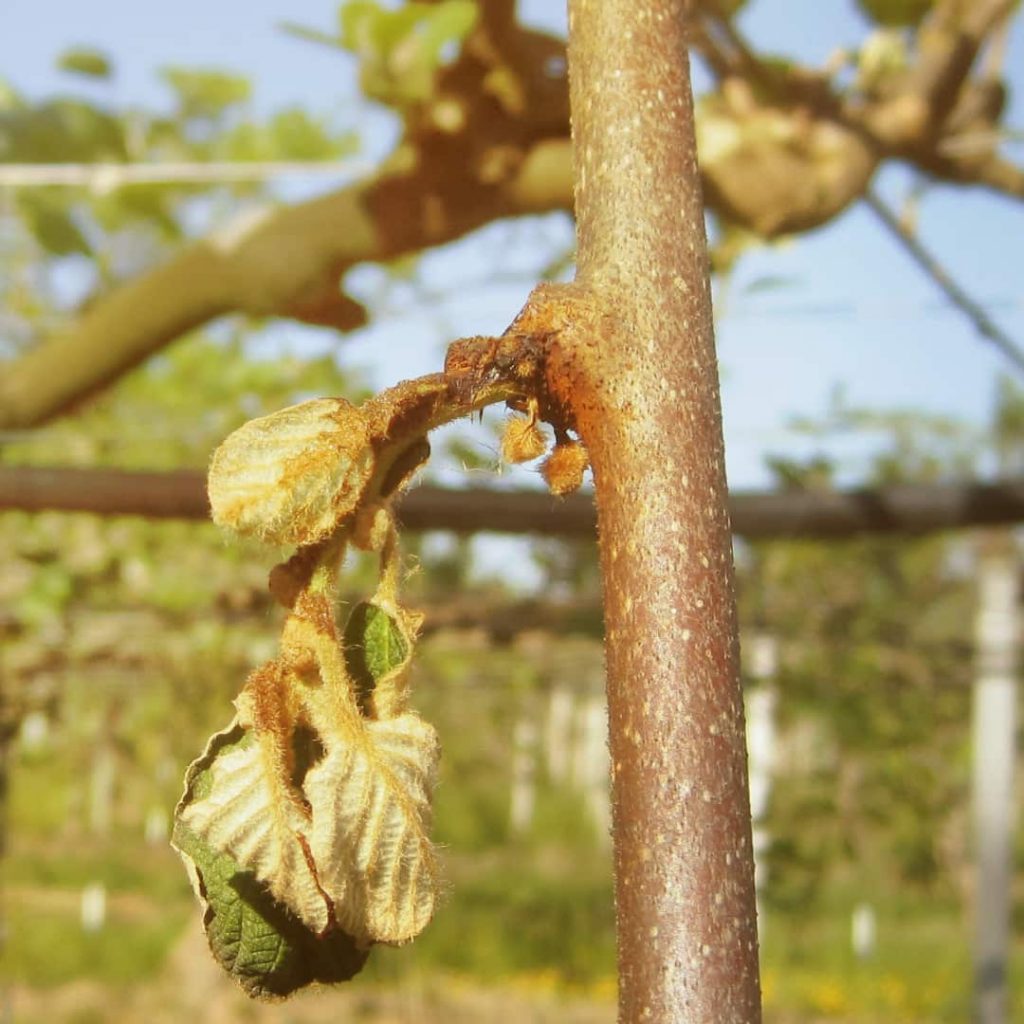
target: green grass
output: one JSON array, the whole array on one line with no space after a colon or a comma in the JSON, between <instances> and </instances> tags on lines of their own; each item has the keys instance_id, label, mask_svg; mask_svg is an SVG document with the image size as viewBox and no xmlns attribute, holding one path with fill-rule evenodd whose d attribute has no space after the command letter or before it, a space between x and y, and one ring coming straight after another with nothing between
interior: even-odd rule
<instances>
[{"instance_id":1,"label":"green grass","mask_svg":"<svg viewBox=\"0 0 1024 1024\"><path fill-rule=\"evenodd\" d=\"M516 974L552 969L567 982L586 983L608 974L614 966L614 922L607 882L584 878L544 879L529 875L529 862L525 860L520 872L480 878L456 892L446 913L439 914L424 942L423 954L453 970L489 979Z\"/></svg>"},{"instance_id":2,"label":"green grass","mask_svg":"<svg viewBox=\"0 0 1024 1024\"><path fill-rule=\"evenodd\" d=\"M357 985L390 986L455 975L498 986L534 982L567 991L597 992L614 973L614 939L607 856L545 839L476 852L448 850L450 890L433 923L415 943L401 949L376 949ZM81 978L115 986L144 984L155 977L191 915L198 913L175 855L124 841L113 847L14 849L4 865L9 936L0 965L0 979L42 989ZM892 1021L935 1024L969 1019L970 976L969 935L962 910L951 900L936 900L881 884L872 889L878 914L878 948L872 959L858 962L849 948L849 910L864 890L834 891L805 915L767 913L762 950L766 1021L781 1024L828 1021L862 1024ZM83 933L77 920L80 885L102 879L112 894L107 927L95 934ZM1015 950L1010 983L1024 975L1024 950ZM1024 1000L1017 984L1011 1019L1024 1019Z\"/></svg>"},{"instance_id":3,"label":"green grass","mask_svg":"<svg viewBox=\"0 0 1024 1024\"><path fill-rule=\"evenodd\" d=\"M158 970L196 907L178 856L168 847L152 847L122 838L104 841L82 836L63 842L55 837L47 840L15 834L3 863L4 897L7 932L0 964L0 978L34 987L48 987L79 979L90 979L112 984L133 983L152 977ZM86 934L80 926L80 897L84 885L100 883L107 889L109 915L102 930Z\"/></svg>"},{"instance_id":4,"label":"green grass","mask_svg":"<svg viewBox=\"0 0 1024 1024\"><path fill-rule=\"evenodd\" d=\"M37 754L24 754L12 765L6 812L9 834L50 836L59 830L69 818L77 775L75 766L67 759L54 756L45 751Z\"/></svg>"},{"instance_id":5,"label":"green grass","mask_svg":"<svg viewBox=\"0 0 1024 1024\"><path fill-rule=\"evenodd\" d=\"M110 893L140 893L153 900L161 901L183 899L188 887L179 857L168 845L148 846L122 837L108 842L78 835L64 843L54 840L47 842L26 840L15 835L3 864L4 886L15 888L50 888L60 890L77 890L91 883L102 883Z\"/></svg>"},{"instance_id":6,"label":"green grass","mask_svg":"<svg viewBox=\"0 0 1024 1024\"><path fill-rule=\"evenodd\" d=\"M442 652L427 667L421 702L426 718L436 721L447 747L436 799L435 831L447 864L448 891L432 923L417 941L400 949L376 949L358 986L388 986L458 975L499 987L528 981L574 992L606 991L615 966L609 852L598 849L579 794L552 785L539 770L535 820L526 836L509 836L510 734L531 695L512 656L497 658L503 686L524 688L511 703L504 690L484 686L469 700L444 698L429 689L430 673L471 672L480 655ZM159 783L175 794L164 796L139 765L121 775L114 829L106 840L84 832L87 773L92 737L85 714L81 735L69 727L62 747L17 756L12 766L7 852L2 865L8 937L0 962L1 979L41 988L81 979L117 986L146 984L157 974L185 925L199 915L178 857L166 846L146 847L141 840L143 811L156 802L170 808L177 792L177 780ZM810 905L791 899L789 911L767 911L762 951L767 1021L782 1024L801 1022L959 1022L970 1018L970 925L950 877L931 893L902 885L892 870L869 878L862 863L856 880L842 875ZM850 952L849 925L851 908L864 897L874 900L878 916L878 952L862 963ZM97 881L107 886L111 910L106 928L96 934L83 934L77 916L81 887ZM1015 987L1012 1019L1024 1020L1024 949L1018 944L1009 975ZM88 711L90 694L83 689L82 706Z\"/></svg>"},{"instance_id":7,"label":"green grass","mask_svg":"<svg viewBox=\"0 0 1024 1024\"><path fill-rule=\"evenodd\" d=\"M802 920L793 915L769 915L765 921L762 948L762 968L767 1021L836 1020L852 1022L960 1022L970 1019L971 978L970 937L960 910L950 905L930 905L926 900L911 901L898 895L877 893L878 941L874 956L860 962L852 952L849 935L849 913L834 905ZM1014 951L1009 974L1012 985L1024 969L1024 952L1018 946ZM1024 995L1018 983L1014 996L1012 1019L1024 1019Z\"/></svg>"},{"instance_id":8,"label":"green grass","mask_svg":"<svg viewBox=\"0 0 1024 1024\"><path fill-rule=\"evenodd\" d=\"M81 930L76 912L54 912L16 904L8 910L8 936L0 966L0 978L7 982L18 982L34 987L50 987L81 978L87 978L114 985L138 982L157 974L186 920L186 907L162 908L140 919L119 920L112 915L101 931L87 934Z\"/></svg>"}]
</instances>

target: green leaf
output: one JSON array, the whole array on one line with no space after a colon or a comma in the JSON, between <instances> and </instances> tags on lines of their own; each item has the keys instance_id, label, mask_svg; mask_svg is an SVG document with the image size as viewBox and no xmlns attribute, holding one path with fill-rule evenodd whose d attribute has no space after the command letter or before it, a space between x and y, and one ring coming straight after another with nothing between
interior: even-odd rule
<instances>
[{"instance_id":1,"label":"green leaf","mask_svg":"<svg viewBox=\"0 0 1024 1024\"><path fill-rule=\"evenodd\" d=\"M747 296L793 287L798 283L798 279L792 276L773 274L764 274L747 283L740 290L740 294Z\"/></svg>"},{"instance_id":2,"label":"green leaf","mask_svg":"<svg viewBox=\"0 0 1024 1024\"><path fill-rule=\"evenodd\" d=\"M469 0L447 0L434 4L411 2L395 10L384 9L372 0L350 0L339 10L339 34L342 46L361 56L361 83L366 94L391 105L406 105L425 101L432 93L435 71L456 53L458 47L475 23L478 13L477 4Z\"/></svg>"},{"instance_id":3,"label":"green leaf","mask_svg":"<svg viewBox=\"0 0 1024 1024\"><path fill-rule=\"evenodd\" d=\"M435 6L428 17L428 36L437 48L436 52L440 54L440 47L449 42L462 42L476 23L478 12L478 5L472 0L447 0Z\"/></svg>"},{"instance_id":4,"label":"green leaf","mask_svg":"<svg viewBox=\"0 0 1024 1024\"><path fill-rule=\"evenodd\" d=\"M263 999L284 997L311 983L331 984L350 979L362 969L369 951L358 948L352 937L336 929L321 938L309 930L291 913L275 901L252 873L242 870L231 857L213 850L181 824L181 809L208 796L212 783L212 765L218 757L251 744L252 735L236 724L213 738L204 755L192 765L186 778L186 791L179 805L172 842L190 869L195 889L205 905L204 926L213 956L250 996Z\"/></svg>"},{"instance_id":5,"label":"green leaf","mask_svg":"<svg viewBox=\"0 0 1024 1024\"><path fill-rule=\"evenodd\" d=\"M357 697L364 712L368 711L371 697L379 681L405 663L410 656L410 644L399 623L383 608L370 602L360 602L353 608L345 628L343 642L347 668L357 687Z\"/></svg>"},{"instance_id":6,"label":"green leaf","mask_svg":"<svg viewBox=\"0 0 1024 1024\"><path fill-rule=\"evenodd\" d=\"M275 114L268 124L246 121L239 124L226 134L221 142L224 157L237 160L317 160L334 158L356 151L357 139L351 132L333 134L324 120L312 116L300 108L292 107Z\"/></svg>"},{"instance_id":7,"label":"green leaf","mask_svg":"<svg viewBox=\"0 0 1024 1024\"><path fill-rule=\"evenodd\" d=\"M388 12L382 10L374 0L349 0L339 7L338 17L339 21L339 37L343 46L353 51L363 50L379 46L381 33Z\"/></svg>"},{"instance_id":8,"label":"green leaf","mask_svg":"<svg viewBox=\"0 0 1024 1024\"><path fill-rule=\"evenodd\" d=\"M864 15L881 26L890 27L910 27L918 24L934 5L935 0L857 0L857 4Z\"/></svg>"},{"instance_id":9,"label":"green leaf","mask_svg":"<svg viewBox=\"0 0 1024 1024\"><path fill-rule=\"evenodd\" d=\"M325 159L339 155L351 145L351 140L338 141L331 138L322 122L301 109L293 107L277 113L270 123L270 134L276 157L280 159L307 160Z\"/></svg>"},{"instance_id":10,"label":"green leaf","mask_svg":"<svg viewBox=\"0 0 1024 1024\"><path fill-rule=\"evenodd\" d=\"M294 22L288 20L279 23L278 28L283 32L294 37L307 42L312 42L338 49L345 49L344 45L340 37L332 35L329 33Z\"/></svg>"},{"instance_id":11,"label":"green leaf","mask_svg":"<svg viewBox=\"0 0 1024 1024\"><path fill-rule=\"evenodd\" d=\"M104 111L85 102L71 99L49 100L35 107L16 106L0 109L0 160L27 162L84 162L125 159L127 154L122 123Z\"/></svg>"},{"instance_id":12,"label":"green leaf","mask_svg":"<svg viewBox=\"0 0 1024 1024\"><path fill-rule=\"evenodd\" d=\"M73 254L92 255L92 248L65 205L48 193L36 190L20 192L18 196L18 206L37 241L49 252L59 257Z\"/></svg>"},{"instance_id":13,"label":"green leaf","mask_svg":"<svg viewBox=\"0 0 1024 1024\"><path fill-rule=\"evenodd\" d=\"M164 184L148 185L134 184L129 187L119 188L95 197L92 202L92 212L98 224L108 231L114 231L129 227L143 226L155 229L167 240L177 240L182 236L181 228L174 216L175 201L180 194L180 190L169 188Z\"/></svg>"},{"instance_id":14,"label":"green leaf","mask_svg":"<svg viewBox=\"0 0 1024 1024\"><path fill-rule=\"evenodd\" d=\"M246 102L251 96L251 84L246 77L216 70L190 69L167 67L160 74L177 95L182 114L186 117L215 119L221 116L232 107Z\"/></svg>"},{"instance_id":15,"label":"green leaf","mask_svg":"<svg viewBox=\"0 0 1024 1024\"><path fill-rule=\"evenodd\" d=\"M57 66L60 70L92 78L107 79L112 75L113 68L109 58L100 51L89 48L74 47L65 51L58 57Z\"/></svg>"},{"instance_id":16,"label":"green leaf","mask_svg":"<svg viewBox=\"0 0 1024 1024\"><path fill-rule=\"evenodd\" d=\"M19 622L30 627L38 627L60 615L68 605L74 593L74 580L66 566L57 561L37 566L32 574L30 583L26 590L8 604Z\"/></svg>"}]
</instances>

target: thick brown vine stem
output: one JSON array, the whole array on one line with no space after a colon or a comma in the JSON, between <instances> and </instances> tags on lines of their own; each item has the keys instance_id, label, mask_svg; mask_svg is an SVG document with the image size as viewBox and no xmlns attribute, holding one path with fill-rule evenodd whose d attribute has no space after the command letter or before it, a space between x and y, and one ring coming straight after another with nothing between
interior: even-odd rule
<instances>
[{"instance_id":1,"label":"thick brown vine stem","mask_svg":"<svg viewBox=\"0 0 1024 1024\"><path fill-rule=\"evenodd\" d=\"M757 941L742 697L739 681L731 546L703 211L695 147L683 0L569 0L570 91L576 164L579 276L565 292L553 289L536 292L517 329L556 307L547 387L566 403L588 449L595 476L604 592L613 792L620 1021L684 1024L760 1021Z\"/></svg>"}]
</instances>

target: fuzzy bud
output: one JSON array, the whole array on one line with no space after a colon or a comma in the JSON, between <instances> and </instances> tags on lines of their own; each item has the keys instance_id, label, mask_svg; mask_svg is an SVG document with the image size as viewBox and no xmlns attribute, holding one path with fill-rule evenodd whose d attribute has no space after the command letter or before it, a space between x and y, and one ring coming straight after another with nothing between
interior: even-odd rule
<instances>
[{"instance_id":1,"label":"fuzzy bud","mask_svg":"<svg viewBox=\"0 0 1024 1024\"><path fill-rule=\"evenodd\" d=\"M541 456L547 449L548 442L533 418L514 416L506 421L501 443L501 457L504 462L513 464L531 461Z\"/></svg>"},{"instance_id":2,"label":"fuzzy bud","mask_svg":"<svg viewBox=\"0 0 1024 1024\"><path fill-rule=\"evenodd\" d=\"M541 466L541 473L550 491L555 495L561 497L576 491L582 485L584 472L589 465L589 456L583 445L575 441L567 441L556 445L551 454Z\"/></svg>"},{"instance_id":3,"label":"fuzzy bud","mask_svg":"<svg viewBox=\"0 0 1024 1024\"><path fill-rule=\"evenodd\" d=\"M356 509L376 464L363 412L341 398L312 400L248 422L229 436L214 452L207 480L213 521L244 536L253 536L267 543L283 545L308 545L330 536L342 519Z\"/></svg>"}]
</instances>

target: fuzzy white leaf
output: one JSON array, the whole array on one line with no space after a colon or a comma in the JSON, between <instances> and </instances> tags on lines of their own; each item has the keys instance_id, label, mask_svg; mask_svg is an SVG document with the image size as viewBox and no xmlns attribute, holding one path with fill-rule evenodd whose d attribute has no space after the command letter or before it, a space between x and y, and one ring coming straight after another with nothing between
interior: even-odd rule
<instances>
[{"instance_id":1,"label":"fuzzy white leaf","mask_svg":"<svg viewBox=\"0 0 1024 1024\"><path fill-rule=\"evenodd\" d=\"M276 544L311 544L329 535L344 516L353 512L375 467L375 455L369 443L366 421L361 411L341 398L330 398L308 401L246 423L227 438L214 453L207 478L213 521L238 533Z\"/></svg>"},{"instance_id":2,"label":"fuzzy white leaf","mask_svg":"<svg viewBox=\"0 0 1024 1024\"><path fill-rule=\"evenodd\" d=\"M283 778L270 735L250 735L248 742L216 757L211 766L212 783L208 795L180 810L181 823L212 848L227 854L267 885L273 897L290 909L305 925L318 934L329 926L331 909L306 858L300 838L310 831L309 816Z\"/></svg>"},{"instance_id":3,"label":"fuzzy white leaf","mask_svg":"<svg viewBox=\"0 0 1024 1024\"><path fill-rule=\"evenodd\" d=\"M309 841L320 884L331 898L339 926L358 940L397 943L411 940L423 930L433 914L438 887L437 866L429 834L432 792L441 748L434 728L411 712L386 720L366 721L364 742L324 737L327 755L308 772L303 788L312 808L313 826Z\"/></svg>"}]
</instances>

